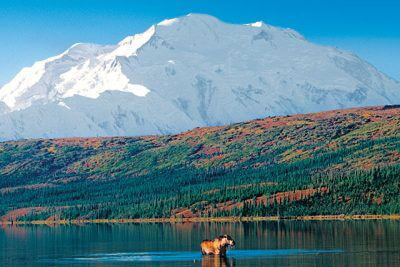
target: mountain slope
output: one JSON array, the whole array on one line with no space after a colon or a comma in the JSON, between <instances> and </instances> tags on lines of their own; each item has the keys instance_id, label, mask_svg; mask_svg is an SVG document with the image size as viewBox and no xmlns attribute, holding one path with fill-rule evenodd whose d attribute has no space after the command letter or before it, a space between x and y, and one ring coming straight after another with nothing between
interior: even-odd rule
<instances>
[{"instance_id":1,"label":"mountain slope","mask_svg":"<svg viewBox=\"0 0 400 267\"><path fill-rule=\"evenodd\" d=\"M268 116L312 112L331 109L400 103L400 84L386 76L353 54L328 47L318 46L307 41L297 32L268 25L261 22L245 25L226 24L211 16L192 14L186 16L162 22L149 28L146 32L127 37L116 45L105 46L90 44L76 44L61 55L36 63L32 67L23 69L13 80L0 89L0 140L24 138L47 137L90 136L138 135L175 133L195 127L221 125Z\"/></svg>"},{"instance_id":2,"label":"mountain slope","mask_svg":"<svg viewBox=\"0 0 400 267\"><path fill-rule=\"evenodd\" d=\"M319 113L260 119L221 127L199 128L177 135L133 137L51 139L6 142L0 143L0 212L4 215L12 210L24 211L25 219L46 218L55 214L64 218L84 218L153 217L223 215L276 215L278 205L282 215L338 214L347 213L400 213L400 107L387 106L361 109L338 110Z\"/></svg>"}]
</instances>

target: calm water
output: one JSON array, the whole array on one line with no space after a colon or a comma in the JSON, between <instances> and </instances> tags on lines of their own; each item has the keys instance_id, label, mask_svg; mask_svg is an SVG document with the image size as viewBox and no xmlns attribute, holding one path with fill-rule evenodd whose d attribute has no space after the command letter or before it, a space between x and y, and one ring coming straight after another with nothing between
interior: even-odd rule
<instances>
[{"instance_id":1,"label":"calm water","mask_svg":"<svg viewBox=\"0 0 400 267\"><path fill-rule=\"evenodd\" d=\"M292 222L228 223L145 224L113 224L58 226L9 226L0 228L0 266L166 266L200 266L204 267L243 266L400 266L400 222L395 221L325 222ZM235 248L229 251L226 259L213 256L201 256L199 246L202 239L214 237L223 233L231 234L237 244Z\"/></svg>"}]
</instances>

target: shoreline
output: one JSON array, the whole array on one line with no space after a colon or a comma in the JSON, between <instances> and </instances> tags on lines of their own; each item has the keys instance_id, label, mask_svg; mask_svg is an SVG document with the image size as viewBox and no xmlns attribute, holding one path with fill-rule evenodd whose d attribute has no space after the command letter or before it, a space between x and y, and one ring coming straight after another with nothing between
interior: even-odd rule
<instances>
[{"instance_id":1,"label":"shoreline","mask_svg":"<svg viewBox=\"0 0 400 267\"><path fill-rule=\"evenodd\" d=\"M0 225L43 225L47 224L54 225L84 224L120 223L187 223L210 222L248 222L271 221L326 221L333 220L335 221L340 220L344 221L357 220L400 220L400 214L393 214L391 215L325 215L303 216L294 216L280 217L276 216L260 217L204 217L182 218L151 218L129 219L96 219L88 220L84 219L80 220L48 220L26 221L0 221Z\"/></svg>"}]
</instances>

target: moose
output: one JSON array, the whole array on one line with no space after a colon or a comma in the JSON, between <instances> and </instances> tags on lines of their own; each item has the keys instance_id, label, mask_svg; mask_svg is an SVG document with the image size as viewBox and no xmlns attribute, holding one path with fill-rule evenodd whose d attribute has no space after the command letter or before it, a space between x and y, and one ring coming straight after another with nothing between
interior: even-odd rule
<instances>
[{"instance_id":1,"label":"moose","mask_svg":"<svg viewBox=\"0 0 400 267\"><path fill-rule=\"evenodd\" d=\"M235 245L235 241L231 238L231 236L225 234L215 238L216 239L210 240L203 240L201 243L201 253L204 255L215 255L226 256L226 252L228 247L232 247Z\"/></svg>"}]
</instances>

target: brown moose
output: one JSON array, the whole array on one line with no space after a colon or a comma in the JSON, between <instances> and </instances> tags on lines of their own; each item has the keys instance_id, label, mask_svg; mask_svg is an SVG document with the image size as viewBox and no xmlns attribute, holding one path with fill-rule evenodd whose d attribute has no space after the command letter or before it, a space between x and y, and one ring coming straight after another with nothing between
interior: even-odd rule
<instances>
[{"instance_id":1,"label":"brown moose","mask_svg":"<svg viewBox=\"0 0 400 267\"><path fill-rule=\"evenodd\" d=\"M204 255L216 255L225 256L226 254L227 249L229 246L232 247L235 245L235 241L228 235L222 235L212 240L203 240L201 243L201 253Z\"/></svg>"}]
</instances>

